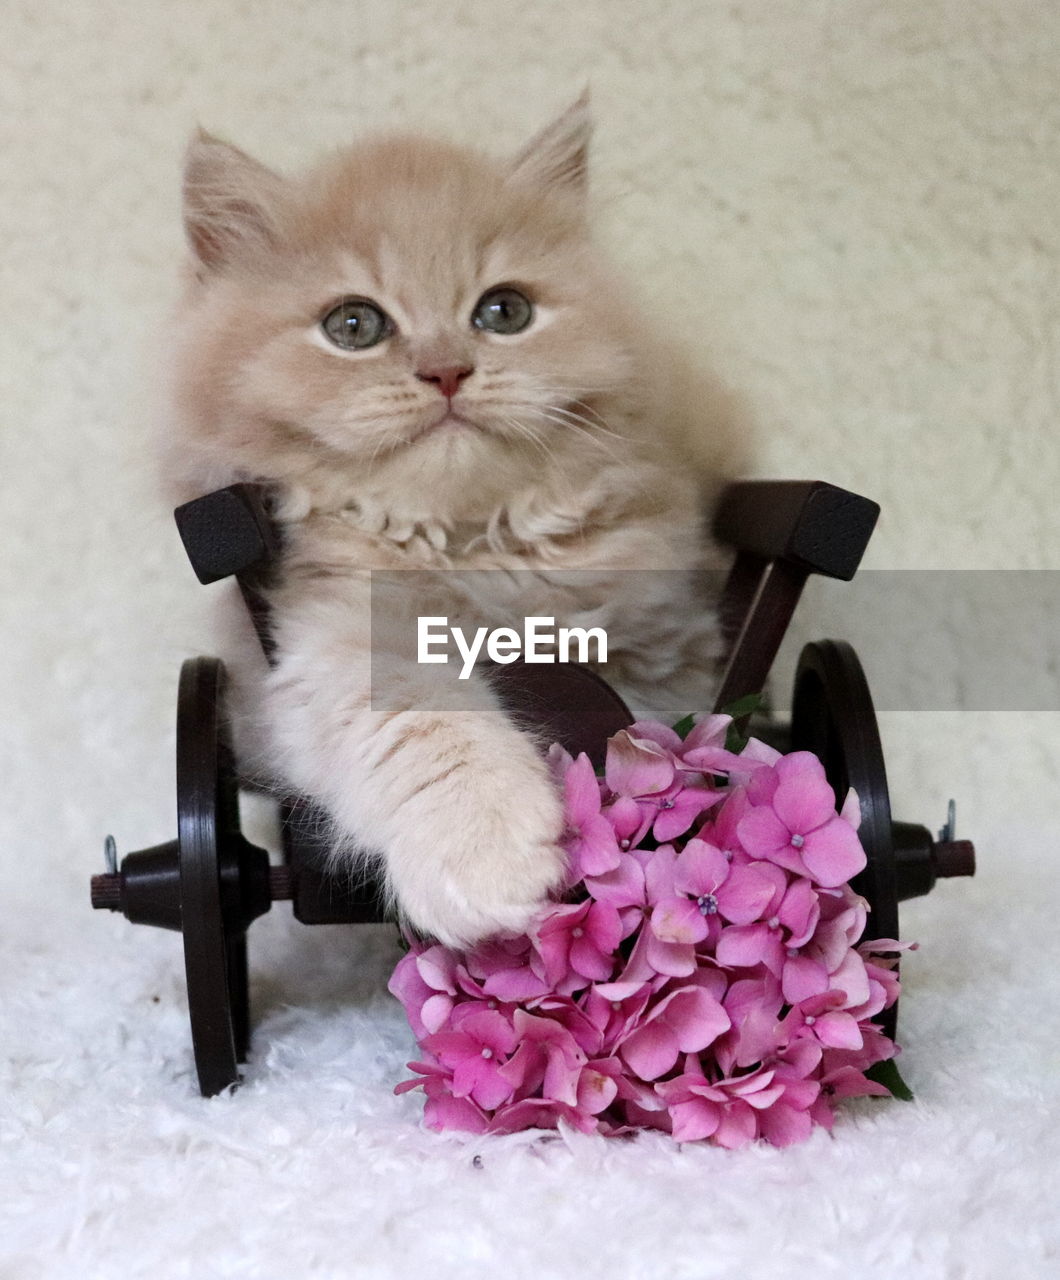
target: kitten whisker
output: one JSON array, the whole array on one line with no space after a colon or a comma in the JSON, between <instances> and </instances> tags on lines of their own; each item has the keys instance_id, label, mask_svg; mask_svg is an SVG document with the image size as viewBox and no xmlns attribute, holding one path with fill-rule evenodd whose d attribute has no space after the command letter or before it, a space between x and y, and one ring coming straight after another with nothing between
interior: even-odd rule
<instances>
[{"instance_id":1,"label":"kitten whisker","mask_svg":"<svg viewBox=\"0 0 1060 1280\"><path fill-rule=\"evenodd\" d=\"M618 465L623 465L625 461L619 454L595 433L591 424L578 421L573 421L550 410L540 410L541 415L548 421L558 426L569 430L583 427L590 428L581 432L581 438L597 448Z\"/></svg>"},{"instance_id":2,"label":"kitten whisker","mask_svg":"<svg viewBox=\"0 0 1060 1280\"><path fill-rule=\"evenodd\" d=\"M532 410L535 414L556 425L572 430L580 430L584 439L589 440L614 462L620 464L624 461L614 449L608 447L598 436L606 435L625 443L625 437L608 427L601 417L597 422L561 405L542 405L537 402L526 400L508 401L517 407Z\"/></svg>"},{"instance_id":3,"label":"kitten whisker","mask_svg":"<svg viewBox=\"0 0 1060 1280\"><path fill-rule=\"evenodd\" d=\"M508 415L504 420L504 424L514 431L517 437L527 440L541 451L546 461L553 462L556 456L545 439L528 424Z\"/></svg>"}]
</instances>

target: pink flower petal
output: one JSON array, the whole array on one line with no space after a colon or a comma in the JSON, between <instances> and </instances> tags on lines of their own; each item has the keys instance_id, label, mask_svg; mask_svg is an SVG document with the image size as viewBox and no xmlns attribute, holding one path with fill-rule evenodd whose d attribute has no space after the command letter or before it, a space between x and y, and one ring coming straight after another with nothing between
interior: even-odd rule
<instances>
[{"instance_id":1,"label":"pink flower petal","mask_svg":"<svg viewBox=\"0 0 1060 1280\"><path fill-rule=\"evenodd\" d=\"M424 982L416 966L416 953L409 951L400 959L392 974L388 983L388 989L403 1005L414 1034L419 1040L428 1033L421 1016L423 1005L435 992Z\"/></svg>"},{"instance_id":2,"label":"pink flower petal","mask_svg":"<svg viewBox=\"0 0 1060 1280\"><path fill-rule=\"evenodd\" d=\"M668 789L674 780L675 766L669 753L648 739L636 739L626 730L621 730L608 741L605 771L607 785L616 795L639 797L653 795Z\"/></svg>"},{"instance_id":3,"label":"pink flower petal","mask_svg":"<svg viewBox=\"0 0 1060 1280\"><path fill-rule=\"evenodd\" d=\"M721 746L705 746L684 751L681 756L681 761L684 766L695 770L705 775L734 777L739 775L741 768L741 761L740 757Z\"/></svg>"},{"instance_id":4,"label":"pink flower petal","mask_svg":"<svg viewBox=\"0 0 1060 1280\"><path fill-rule=\"evenodd\" d=\"M718 1002L722 1002L729 988L729 978L721 969L716 967L705 958L701 958L702 962L691 979L690 985L700 986L705 990Z\"/></svg>"},{"instance_id":5,"label":"pink flower petal","mask_svg":"<svg viewBox=\"0 0 1060 1280\"><path fill-rule=\"evenodd\" d=\"M680 1051L675 1033L662 1021L656 1020L637 1029L624 1041L619 1050L621 1056L640 1079L647 1081L654 1080L671 1069L677 1061Z\"/></svg>"},{"instance_id":6,"label":"pink flower petal","mask_svg":"<svg viewBox=\"0 0 1060 1280\"><path fill-rule=\"evenodd\" d=\"M598 1126L594 1118L583 1113L577 1109L551 1100L527 1098L500 1109L488 1124L488 1132L496 1134L514 1133L530 1129L555 1129L561 1119L577 1131L588 1133L595 1132Z\"/></svg>"},{"instance_id":7,"label":"pink flower petal","mask_svg":"<svg viewBox=\"0 0 1060 1280\"><path fill-rule=\"evenodd\" d=\"M484 981L483 986L484 993L505 1002L518 1002L538 997L547 993L550 989L548 982L537 974L528 966L499 970Z\"/></svg>"},{"instance_id":8,"label":"pink flower petal","mask_svg":"<svg viewBox=\"0 0 1060 1280\"><path fill-rule=\"evenodd\" d=\"M593 902L585 918L585 934L602 953L609 955L616 950L623 936L622 922L615 907L607 903Z\"/></svg>"},{"instance_id":9,"label":"pink flower petal","mask_svg":"<svg viewBox=\"0 0 1060 1280\"><path fill-rule=\"evenodd\" d=\"M587 816L599 814L601 805L600 784L588 756L583 751L567 768L563 779L567 813L579 824Z\"/></svg>"},{"instance_id":10,"label":"pink flower petal","mask_svg":"<svg viewBox=\"0 0 1060 1280\"><path fill-rule=\"evenodd\" d=\"M488 1120L481 1110L467 1099L444 1095L427 1098L424 1109L424 1122L427 1127L435 1131L458 1130L479 1133L487 1132Z\"/></svg>"},{"instance_id":11,"label":"pink flower petal","mask_svg":"<svg viewBox=\"0 0 1060 1280\"><path fill-rule=\"evenodd\" d=\"M730 790L728 795L718 810L713 814L709 829L709 840L725 852L737 853L743 851L743 847L738 837L738 826L743 817L750 812L751 806L745 787L738 787Z\"/></svg>"},{"instance_id":12,"label":"pink flower petal","mask_svg":"<svg viewBox=\"0 0 1060 1280\"><path fill-rule=\"evenodd\" d=\"M693 943L673 943L660 940L650 928L645 930L647 963L657 973L675 977L689 976L695 971L696 961Z\"/></svg>"},{"instance_id":13,"label":"pink flower petal","mask_svg":"<svg viewBox=\"0 0 1060 1280\"><path fill-rule=\"evenodd\" d=\"M565 904L553 904L538 922L537 933L540 939L562 938L574 927L583 921L589 910L590 904L586 902Z\"/></svg>"},{"instance_id":14,"label":"pink flower petal","mask_svg":"<svg viewBox=\"0 0 1060 1280\"><path fill-rule=\"evenodd\" d=\"M698 943L708 936L709 927L706 919L695 902L687 898L675 897L659 903L654 909L651 916L651 927L657 938L665 942L676 943Z\"/></svg>"},{"instance_id":15,"label":"pink flower petal","mask_svg":"<svg viewBox=\"0 0 1060 1280\"><path fill-rule=\"evenodd\" d=\"M507 1055L513 1051L518 1041L518 1037L510 1022L500 1011L486 1009L462 1020L461 1032L473 1038L480 1047L487 1047L496 1055Z\"/></svg>"},{"instance_id":16,"label":"pink flower petal","mask_svg":"<svg viewBox=\"0 0 1060 1280\"><path fill-rule=\"evenodd\" d=\"M680 989L665 999L665 1020L673 1030L679 1049L684 1053L700 1052L731 1026L729 1016L722 1005L703 987L691 986Z\"/></svg>"},{"instance_id":17,"label":"pink flower petal","mask_svg":"<svg viewBox=\"0 0 1060 1280\"><path fill-rule=\"evenodd\" d=\"M475 1038L461 1031L442 1031L423 1038L422 1047L432 1054L444 1065L452 1069L466 1059L480 1053L481 1046Z\"/></svg>"},{"instance_id":18,"label":"pink flower petal","mask_svg":"<svg viewBox=\"0 0 1060 1280\"><path fill-rule=\"evenodd\" d=\"M511 1096L516 1098L526 1096L540 1088L544 1072L544 1057L537 1042L522 1041L509 1059L498 1067L499 1074L510 1086Z\"/></svg>"},{"instance_id":19,"label":"pink flower petal","mask_svg":"<svg viewBox=\"0 0 1060 1280\"><path fill-rule=\"evenodd\" d=\"M765 1111L776 1103L784 1095L784 1087L783 1083L775 1081L769 1084L753 1088L749 1088L741 1082L732 1086L732 1092L741 1096L746 1103L757 1111Z\"/></svg>"},{"instance_id":20,"label":"pink flower petal","mask_svg":"<svg viewBox=\"0 0 1060 1280\"><path fill-rule=\"evenodd\" d=\"M775 1039L777 1024L775 1012L756 1004L749 1010L741 1022L733 1051L733 1060L736 1067L745 1068L763 1060L775 1047Z\"/></svg>"},{"instance_id":21,"label":"pink flower petal","mask_svg":"<svg viewBox=\"0 0 1060 1280\"><path fill-rule=\"evenodd\" d=\"M635 845L650 824L651 816L636 800L628 796L618 796L603 810L603 815L612 827L621 849Z\"/></svg>"},{"instance_id":22,"label":"pink flower petal","mask_svg":"<svg viewBox=\"0 0 1060 1280\"><path fill-rule=\"evenodd\" d=\"M817 894L809 880L799 878L786 891L776 914L781 923L789 932L788 946L797 948L803 946L813 934L819 921L820 909Z\"/></svg>"},{"instance_id":23,"label":"pink flower petal","mask_svg":"<svg viewBox=\"0 0 1060 1280\"><path fill-rule=\"evenodd\" d=\"M882 1084L870 1080L861 1072L850 1066L844 1066L824 1077L823 1083L829 1086L834 1097L839 1099L848 1097L865 1096L892 1097L890 1090Z\"/></svg>"},{"instance_id":24,"label":"pink flower petal","mask_svg":"<svg viewBox=\"0 0 1060 1280\"><path fill-rule=\"evenodd\" d=\"M850 1015L840 1010L819 1015L814 1022L813 1031L822 1044L830 1048L849 1049L854 1050L862 1047L863 1037L857 1021Z\"/></svg>"},{"instance_id":25,"label":"pink flower petal","mask_svg":"<svg viewBox=\"0 0 1060 1280\"><path fill-rule=\"evenodd\" d=\"M830 985L829 974L823 965L809 957L801 955L787 960L783 968L782 987L784 998L789 1004L795 1004L827 991Z\"/></svg>"},{"instance_id":26,"label":"pink flower petal","mask_svg":"<svg viewBox=\"0 0 1060 1280\"><path fill-rule=\"evenodd\" d=\"M680 892L694 897L714 893L730 874L730 862L719 848L705 840L693 838L685 845L674 866L674 885Z\"/></svg>"},{"instance_id":27,"label":"pink flower petal","mask_svg":"<svg viewBox=\"0 0 1060 1280\"><path fill-rule=\"evenodd\" d=\"M807 1110L798 1109L780 1101L760 1114L758 1122L761 1135L773 1146L783 1148L805 1140L810 1136L813 1124L812 1118Z\"/></svg>"},{"instance_id":28,"label":"pink flower petal","mask_svg":"<svg viewBox=\"0 0 1060 1280\"><path fill-rule=\"evenodd\" d=\"M456 956L448 948L438 945L429 948L417 957L416 966L423 980L436 991L444 992L451 996L456 995Z\"/></svg>"},{"instance_id":29,"label":"pink flower petal","mask_svg":"<svg viewBox=\"0 0 1060 1280\"><path fill-rule=\"evenodd\" d=\"M712 1136L716 1131L721 1121L722 1111L717 1104L701 1098L692 1098L687 1101L676 1103L669 1108L672 1124L673 1137L679 1142L696 1141Z\"/></svg>"},{"instance_id":30,"label":"pink flower petal","mask_svg":"<svg viewBox=\"0 0 1060 1280\"><path fill-rule=\"evenodd\" d=\"M772 805L777 816L792 833L806 835L836 815L835 795L826 778L804 774L796 774L780 781L774 794Z\"/></svg>"},{"instance_id":31,"label":"pink flower petal","mask_svg":"<svg viewBox=\"0 0 1060 1280\"><path fill-rule=\"evenodd\" d=\"M849 942L841 923L836 920L820 921L806 950L821 962L830 973L835 971L843 961L849 949Z\"/></svg>"},{"instance_id":32,"label":"pink flower petal","mask_svg":"<svg viewBox=\"0 0 1060 1280\"><path fill-rule=\"evenodd\" d=\"M820 1092L820 1082L816 1080L795 1078L788 1078L786 1075L783 1079L784 1095L783 1099L786 1104L801 1110L807 1109L815 1100Z\"/></svg>"},{"instance_id":33,"label":"pink flower petal","mask_svg":"<svg viewBox=\"0 0 1060 1280\"><path fill-rule=\"evenodd\" d=\"M866 856L854 829L840 817L834 816L831 820L806 835L801 852L807 871L820 885L833 888L848 881L865 868Z\"/></svg>"},{"instance_id":34,"label":"pink flower petal","mask_svg":"<svg viewBox=\"0 0 1060 1280\"><path fill-rule=\"evenodd\" d=\"M642 906L645 902L645 882L644 869L636 858L629 854L621 854L618 865L612 870L600 876L585 876L585 887L596 901L609 903L619 909L631 906Z\"/></svg>"},{"instance_id":35,"label":"pink flower petal","mask_svg":"<svg viewBox=\"0 0 1060 1280\"><path fill-rule=\"evenodd\" d=\"M759 739L751 737L740 754L741 761L757 765L772 767L776 766L783 758L782 754Z\"/></svg>"},{"instance_id":36,"label":"pink flower petal","mask_svg":"<svg viewBox=\"0 0 1060 1280\"><path fill-rule=\"evenodd\" d=\"M697 719L693 727L682 744L685 751L698 748L724 746L732 720L731 716L724 714L709 714Z\"/></svg>"},{"instance_id":37,"label":"pink flower petal","mask_svg":"<svg viewBox=\"0 0 1060 1280\"><path fill-rule=\"evenodd\" d=\"M860 801L857 791L853 788L849 788L840 811L840 816L856 830L860 827L862 815Z\"/></svg>"},{"instance_id":38,"label":"pink flower petal","mask_svg":"<svg viewBox=\"0 0 1060 1280\"><path fill-rule=\"evenodd\" d=\"M670 841L686 833L697 818L703 813L721 803L724 798L724 792L697 786L688 786L672 801L661 806L652 828L653 836L660 841Z\"/></svg>"},{"instance_id":39,"label":"pink flower petal","mask_svg":"<svg viewBox=\"0 0 1060 1280\"><path fill-rule=\"evenodd\" d=\"M603 982L612 976L614 964L610 951L605 954L600 951L591 938L585 936L572 939L569 954L569 962L572 970L588 981Z\"/></svg>"},{"instance_id":40,"label":"pink flower petal","mask_svg":"<svg viewBox=\"0 0 1060 1280\"><path fill-rule=\"evenodd\" d=\"M511 1097L511 1089L500 1073L496 1061L487 1062L483 1059L483 1067L480 1071L478 1080L471 1094L472 1098L479 1106L488 1111L494 1110ZM454 1096L456 1091L454 1086Z\"/></svg>"},{"instance_id":41,"label":"pink flower petal","mask_svg":"<svg viewBox=\"0 0 1060 1280\"><path fill-rule=\"evenodd\" d=\"M617 1094L618 1086L615 1079L594 1069L591 1065L586 1065L579 1076L576 1095L578 1108L590 1114L597 1114L610 1106Z\"/></svg>"},{"instance_id":42,"label":"pink flower petal","mask_svg":"<svg viewBox=\"0 0 1060 1280\"><path fill-rule=\"evenodd\" d=\"M793 779L798 780L824 779L826 775L824 768L819 758L811 752L804 750L783 754L774 762L774 770L779 782Z\"/></svg>"},{"instance_id":43,"label":"pink flower petal","mask_svg":"<svg viewBox=\"0 0 1060 1280\"><path fill-rule=\"evenodd\" d=\"M562 1045L550 1044L545 1046L546 1064L542 1085L542 1094L546 1098L574 1106L577 1100L577 1084L585 1058L580 1052L567 1052Z\"/></svg>"},{"instance_id":44,"label":"pink flower petal","mask_svg":"<svg viewBox=\"0 0 1060 1280\"><path fill-rule=\"evenodd\" d=\"M661 845L648 859L644 869L647 902L652 905L676 896L675 885L676 853L671 845Z\"/></svg>"},{"instance_id":45,"label":"pink flower petal","mask_svg":"<svg viewBox=\"0 0 1060 1280\"><path fill-rule=\"evenodd\" d=\"M465 968L480 980L486 978L498 970L516 967L526 962L531 950L531 941L527 936L513 939L497 938L481 944L465 956ZM460 968L458 968L458 982L460 982Z\"/></svg>"},{"instance_id":46,"label":"pink flower petal","mask_svg":"<svg viewBox=\"0 0 1060 1280\"><path fill-rule=\"evenodd\" d=\"M845 992L847 1006L858 1006L868 1001L870 997L869 977L863 959L857 952L849 949L840 965L830 976L829 987Z\"/></svg>"},{"instance_id":47,"label":"pink flower petal","mask_svg":"<svg viewBox=\"0 0 1060 1280\"><path fill-rule=\"evenodd\" d=\"M613 826L604 816L599 814L586 817L578 825L574 834L564 842L573 860L573 869L579 878L588 875L600 875L614 870L619 864L620 850Z\"/></svg>"},{"instance_id":48,"label":"pink flower petal","mask_svg":"<svg viewBox=\"0 0 1060 1280\"><path fill-rule=\"evenodd\" d=\"M420 1015L424 1028L428 1034L432 1034L440 1030L446 1023L453 1008L453 998L444 993L438 993L425 1001L420 1011Z\"/></svg>"},{"instance_id":49,"label":"pink flower petal","mask_svg":"<svg viewBox=\"0 0 1060 1280\"><path fill-rule=\"evenodd\" d=\"M757 1119L755 1111L742 1101L734 1101L725 1110L718 1128L713 1136L716 1144L729 1149L737 1149L749 1144L757 1135Z\"/></svg>"},{"instance_id":50,"label":"pink flower petal","mask_svg":"<svg viewBox=\"0 0 1060 1280\"><path fill-rule=\"evenodd\" d=\"M823 1054L822 1050L815 1040L800 1038L783 1053L785 1070L799 1077L805 1077L817 1069L822 1060Z\"/></svg>"},{"instance_id":51,"label":"pink flower petal","mask_svg":"<svg viewBox=\"0 0 1060 1280\"><path fill-rule=\"evenodd\" d=\"M763 805L750 809L739 821L737 828L737 835L742 846L752 858L763 857L768 858L790 845L791 831L778 817L771 807Z\"/></svg>"},{"instance_id":52,"label":"pink flower petal","mask_svg":"<svg viewBox=\"0 0 1060 1280\"><path fill-rule=\"evenodd\" d=\"M596 991L607 1000L623 1000L637 992L650 990L650 984L656 977L657 971L650 962L648 954L649 946L654 939L650 928L643 928L636 939L625 968L614 982L597 986Z\"/></svg>"},{"instance_id":53,"label":"pink flower petal","mask_svg":"<svg viewBox=\"0 0 1060 1280\"><path fill-rule=\"evenodd\" d=\"M763 961L770 944L770 931L765 922L743 926L732 925L723 929L715 951L716 957L720 964L733 967L751 967Z\"/></svg>"},{"instance_id":54,"label":"pink flower petal","mask_svg":"<svg viewBox=\"0 0 1060 1280\"><path fill-rule=\"evenodd\" d=\"M629 735L636 740L649 740L668 752L679 752L683 744L679 735L670 727L660 722L648 720L644 721L638 720L628 728Z\"/></svg>"},{"instance_id":55,"label":"pink flower petal","mask_svg":"<svg viewBox=\"0 0 1060 1280\"><path fill-rule=\"evenodd\" d=\"M753 866L733 863L727 878L717 891L717 899L720 910L725 919L736 925L749 924L761 918L774 896L774 883Z\"/></svg>"}]
</instances>

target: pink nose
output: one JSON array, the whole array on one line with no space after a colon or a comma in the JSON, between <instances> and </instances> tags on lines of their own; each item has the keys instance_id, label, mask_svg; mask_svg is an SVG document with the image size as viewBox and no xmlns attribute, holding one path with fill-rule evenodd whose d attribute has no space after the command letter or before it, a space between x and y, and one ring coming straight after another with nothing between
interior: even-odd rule
<instances>
[{"instance_id":1,"label":"pink nose","mask_svg":"<svg viewBox=\"0 0 1060 1280\"><path fill-rule=\"evenodd\" d=\"M460 388L460 383L474 372L473 366L445 366L447 367L430 368L416 371L416 377L422 381L436 384L440 393L450 399L457 394Z\"/></svg>"}]
</instances>

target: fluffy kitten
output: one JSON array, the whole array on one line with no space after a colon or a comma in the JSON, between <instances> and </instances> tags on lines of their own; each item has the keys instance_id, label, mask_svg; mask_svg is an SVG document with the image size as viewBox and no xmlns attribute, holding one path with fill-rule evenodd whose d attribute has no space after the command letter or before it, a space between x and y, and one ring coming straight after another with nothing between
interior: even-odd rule
<instances>
[{"instance_id":1,"label":"fluffy kitten","mask_svg":"<svg viewBox=\"0 0 1060 1280\"><path fill-rule=\"evenodd\" d=\"M526 569L508 606L512 619L535 614L607 627L610 679L641 712L674 716L704 703L715 632L709 617L689 618L687 569L701 563L703 538L685 423L690 419L648 325L591 244L586 219L587 102L582 98L508 163L421 137L390 136L361 141L293 181L279 176L225 143L202 133L190 144L185 175L185 226L194 257L177 325L174 453L188 496L243 478L272 485L286 539L282 578L271 595L276 661L271 671L238 654L239 695L258 730L243 750L259 773L315 798L332 817L338 861L366 852L380 860L388 889L412 924L450 944L522 927L563 872L560 802L537 745L506 717L487 678L477 675L458 690L405 654L417 613L435 613L496 627L498 602L476 600L471 574L440 575L434 600L395 597L374 634L376 653L392 637L396 672L384 703L372 699L369 569Z\"/></svg>"}]
</instances>

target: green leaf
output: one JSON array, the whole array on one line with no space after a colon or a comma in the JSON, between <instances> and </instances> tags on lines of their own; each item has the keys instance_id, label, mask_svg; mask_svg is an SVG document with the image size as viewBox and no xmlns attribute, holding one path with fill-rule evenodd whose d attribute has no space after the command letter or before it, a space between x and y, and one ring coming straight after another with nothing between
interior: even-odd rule
<instances>
[{"instance_id":1,"label":"green leaf","mask_svg":"<svg viewBox=\"0 0 1060 1280\"><path fill-rule=\"evenodd\" d=\"M902 1077L894 1060L890 1059L877 1063L864 1072L867 1078L886 1087L894 1097L904 1101L914 1101L914 1095Z\"/></svg>"},{"instance_id":2,"label":"green leaf","mask_svg":"<svg viewBox=\"0 0 1060 1280\"><path fill-rule=\"evenodd\" d=\"M683 741L691 731L695 724L695 715L692 712L681 719L672 726L674 731Z\"/></svg>"},{"instance_id":3,"label":"green leaf","mask_svg":"<svg viewBox=\"0 0 1060 1280\"><path fill-rule=\"evenodd\" d=\"M721 709L721 714L731 715L733 719L739 719L752 714L760 708L763 702L763 694L758 692L745 695L731 702Z\"/></svg>"},{"instance_id":4,"label":"green leaf","mask_svg":"<svg viewBox=\"0 0 1060 1280\"><path fill-rule=\"evenodd\" d=\"M752 693L735 700L721 709L721 713L729 715L734 719L727 732L725 746L727 750L737 754L742 751L747 744L750 735L739 727L738 722L745 717L750 717L762 704L764 696L760 693Z\"/></svg>"}]
</instances>

